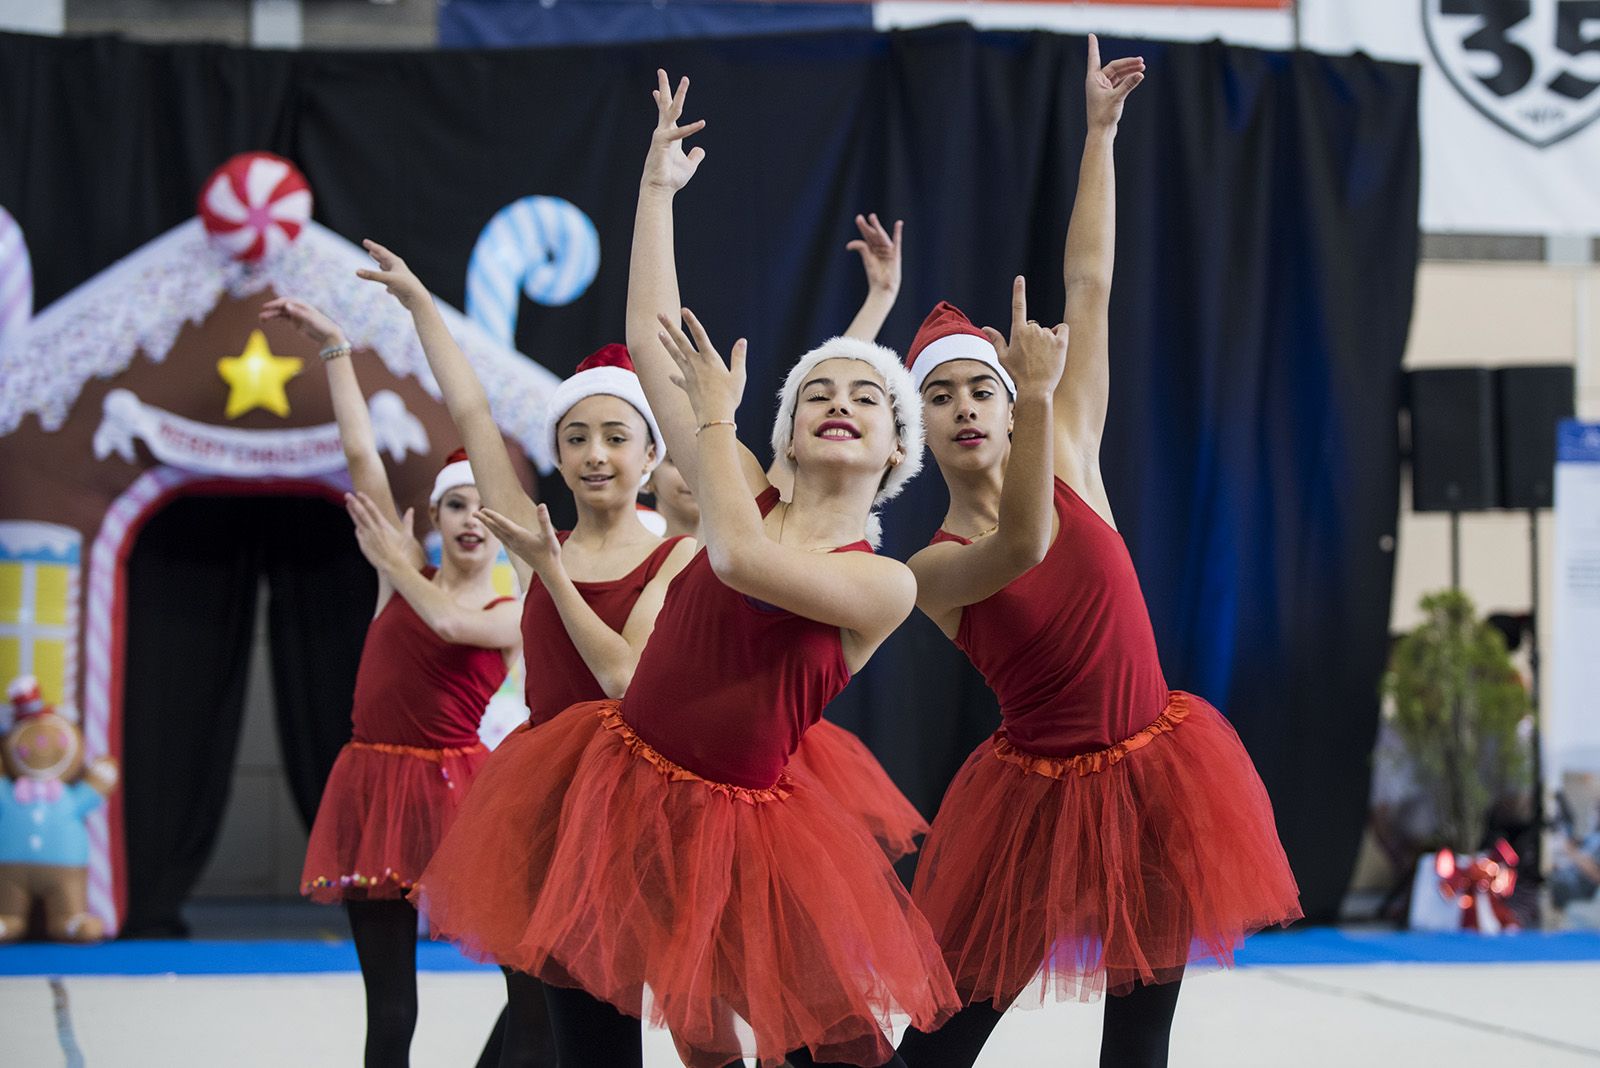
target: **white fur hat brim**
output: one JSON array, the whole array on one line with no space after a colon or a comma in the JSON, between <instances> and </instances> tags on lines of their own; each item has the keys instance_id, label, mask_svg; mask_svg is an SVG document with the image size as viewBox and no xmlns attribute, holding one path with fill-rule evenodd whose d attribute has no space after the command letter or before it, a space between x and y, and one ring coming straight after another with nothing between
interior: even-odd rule
<instances>
[{"instance_id":1,"label":"white fur hat brim","mask_svg":"<svg viewBox=\"0 0 1600 1068\"><path fill-rule=\"evenodd\" d=\"M995 347L986 337L965 333L952 333L936 339L916 354L910 372L919 395L925 383L935 369L943 364L960 360L969 360L983 363L994 371L1013 398L1017 395L1014 382L1000 361Z\"/></svg>"},{"instance_id":2,"label":"white fur hat brim","mask_svg":"<svg viewBox=\"0 0 1600 1068\"><path fill-rule=\"evenodd\" d=\"M468 485L474 485L476 481L468 461L459 460L448 464L442 468L436 477L434 485L429 497L430 506L437 505L444 495L452 489Z\"/></svg>"},{"instance_id":3,"label":"white fur hat brim","mask_svg":"<svg viewBox=\"0 0 1600 1068\"><path fill-rule=\"evenodd\" d=\"M869 365L886 383L903 457L901 463L890 471L873 502L874 510L900 493L906 483L920 471L923 462L924 434L922 406L913 377L894 351L870 341L846 337L836 337L826 341L801 357L790 370L779 393L779 406L773 427L771 443L776 461L792 474L795 465L789 456L800 389L818 363L833 359L853 359ZM874 514L868 525L869 539L876 548L879 541L879 525Z\"/></svg>"},{"instance_id":4,"label":"white fur hat brim","mask_svg":"<svg viewBox=\"0 0 1600 1068\"><path fill-rule=\"evenodd\" d=\"M577 372L559 384L551 396L548 407L548 424L553 455L559 455L559 438L560 422L567 413L581 401L596 395L614 396L632 405L645 421L655 447L655 456L657 465L666 456L666 445L659 426L646 398L637 374L617 366L600 366Z\"/></svg>"}]
</instances>

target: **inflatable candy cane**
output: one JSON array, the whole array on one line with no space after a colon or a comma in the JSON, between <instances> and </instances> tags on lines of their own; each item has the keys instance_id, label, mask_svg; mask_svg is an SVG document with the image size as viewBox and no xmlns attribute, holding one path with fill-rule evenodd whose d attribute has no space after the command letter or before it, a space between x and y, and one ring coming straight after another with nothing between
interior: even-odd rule
<instances>
[{"instance_id":1,"label":"inflatable candy cane","mask_svg":"<svg viewBox=\"0 0 1600 1068\"><path fill-rule=\"evenodd\" d=\"M519 291L541 305L558 306L570 303L586 292L597 274L600 255L598 235L594 224L582 210L562 198L528 195L499 210L484 227L476 243L469 263L466 290L466 311L496 339L514 349L519 306Z\"/></svg>"},{"instance_id":2,"label":"inflatable candy cane","mask_svg":"<svg viewBox=\"0 0 1600 1068\"><path fill-rule=\"evenodd\" d=\"M30 257L21 228L4 208L0 206L0 352L19 339L32 314L33 286Z\"/></svg>"}]
</instances>

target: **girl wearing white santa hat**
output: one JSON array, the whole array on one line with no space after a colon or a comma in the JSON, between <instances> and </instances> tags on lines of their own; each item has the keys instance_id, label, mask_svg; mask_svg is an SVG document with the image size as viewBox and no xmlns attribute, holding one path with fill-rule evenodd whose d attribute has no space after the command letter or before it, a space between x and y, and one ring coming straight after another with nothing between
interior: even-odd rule
<instances>
[{"instance_id":1,"label":"girl wearing white santa hat","mask_svg":"<svg viewBox=\"0 0 1600 1068\"><path fill-rule=\"evenodd\" d=\"M675 325L678 303L671 247L671 197L690 177L701 153L684 154L680 140L699 126L677 127L685 90L672 94L662 74L657 127L642 184L629 287L629 335L645 392L698 502L706 545L672 585L624 698L577 704L525 735L528 744L498 752L468 809L420 882L417 893L444 936L546 979L562 1063L637 1065L644 988L653 991L653 1018L671 1029L688 1065L715 1068L742 1054L805 1065L813 1057L876 1065L894 1057L879 1021L899 1009L929 1027L954 1007L930 934L861 822L789 756L825 705L909 611L914 590L904 566L869 554L866 538L872 506L897 492L920 462L920 417L904 371L894 355L865 340L836 338L804 357L787 381L774 444L796 474L793 502L785 505L731 430L743 382L742 342L726 367L691 315L692 344Z\"/></svg>"},{"instance_id":2,"label":"girl wearing white santa hat","mask_svg":"<svg viewBox=\"0 0 1600 1068\"><path fill-rule=\"evenodd\" d=\"M302 878L302 893L320 902L343 903L349 918L367 995L366 1064L405 1065L417 1015L415 960L417 914L405 896L424 868L488 754L476 735L479 720L519 646L516 599L497 595L491 576L500 545L476 516L479 501L473 470L462 449L451 455L436 477L428 504L430 517L441 536L441 566L432 569L412 533L412 511L400 516L374 439L366 404L350 358L351 346L336 324L316 309L291 297L266 303L259 316L263 322L286 321L319 346L328 375L336 420L355 493L346 496L361 550L379 573L379 597L361 657L352 708L353 740L343 748L330 774L310 836Z\"/></svg>"},{"instance_id":3,"label":"girl wearing white santa hat","mask_svg":"<svg viewBox=\"0 0 1600 1068\"><path fill-rule=\"evenodd\" d=\"M1113 141L1126 97L1142 81L1143 60L1126 58L1102 66L1091 35L1086 89L1089 129L1065 252L1066 322L1050 330L1028 320L1023 278L1014 280L1011 336L975 328L959 310L943 302L927 317L907 356L924 403L930 448L950 490L950 507L931 545L912 557L920 607L978 666L1001 702L1002 727L969 757L945 795L919 864L912 894L937 935L965 1008L938 1032L911 1027L899 1048L911 1068L971 1066L1003 1011L1012 1005L1108 993L1099 1063L1127 1068L1164 1066L1179 983L1191 962L1227 963L1247 932L1300 917L1296 886L1277 838L1270 803L1239 738L1210 704L1165 684L1146 607L1126 546L1115 529L1098 459L1109 394L1107 315L1114 245Z\"/></svg>"}]
</instances>

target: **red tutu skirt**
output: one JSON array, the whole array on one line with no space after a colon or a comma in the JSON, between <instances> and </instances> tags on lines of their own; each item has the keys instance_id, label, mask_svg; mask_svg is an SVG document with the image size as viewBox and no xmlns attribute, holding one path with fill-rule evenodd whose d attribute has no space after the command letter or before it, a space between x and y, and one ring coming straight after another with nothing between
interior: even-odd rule
<instances>
[{"instance_id":1,"label":"red tutu skirt","mask_svg":"<svg viewBox=\"0 0 1600 1068\"><path fill-rule=\"evenodd\" d=\"M856 735L826 720L820 720L804 733L801 742L791 759L791 768L809 772L849 814L856 816L893 861L916 851L916 839L926 834L930 828L915 807L906 799L868 748Z\"/></svg>"},{"instance_id":2,"label":"red tutu skirt","mask_svg":"<svg viewBox=\"0 0 1600 1068\"><path fill-rule=\"evenodd\" d=\"M301 879L301 893L321 903L400 898L414 885L454 819L458 806L490 752L482 745L465 748L437 749L352 741L343 747L330 774L310 836Z\"/></svg>"},{"instance_id":3,"label":"red tutu skirt","mask_svg":"<svg viewBox=\"0 0 1600 1068\"><path fill-rule=\"evenodd\" d=\"M922 852L912 894L938 935L957 988L966 1002L990 1001L998 1008L1044 1000L1086 999L1180 978L1189 966L1228 965L1247 933L1301 919L1297 885L1277 836L1271 803L1236 733L1216 709L1195 696L1175 691L1162 715L1143 731L1109 749L1063 759L1019 751L999 732L970 755L947 792Z\"/></svg>"},{"instance_id":4,"label":"red tutu skirt","mask_svg":"<svg viewBox=\"0 0 1600 1068\"><path fill-rule=\"evenodd\" d=\"M650 1022L670 1029L687 1066L717 1068L742 1055L777 1066L788 1051L808 1046L819 1059L877 1066L891 1056L890 1015L903 1012L923 1030L937 1028L958 1006L931 932L872 840L808 771L795 767L770 789L754 790L705 780L654 751L622 721L616 701L579 703L537 728L514 733L496 750L413 894L438 936L455 941L469 954L521 970L555 985L578 987L632 1015L644 1017L648 985Z\"/></svg>"}]
</instances>

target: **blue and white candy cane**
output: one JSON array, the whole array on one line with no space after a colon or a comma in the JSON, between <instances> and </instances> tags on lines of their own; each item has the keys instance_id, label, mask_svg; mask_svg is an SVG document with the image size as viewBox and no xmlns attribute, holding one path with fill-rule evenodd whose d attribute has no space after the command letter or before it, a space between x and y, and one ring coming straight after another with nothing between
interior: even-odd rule
<instances>
[{"instance_id":1,"label":"blue and white candy cane","mask_svg":"<svg viewBox=\"0 0 1600 1068\"><path fill-rule=\"evenodd\" d=\"M519 291L536 303L552 307L571 303L588 289L597 274L600 256L598 232L587 214L567 200L547 196L526 196L499 210L486 225L476 242L469 265L466 289L466 312L497 339L513 349L519 308Z\"/></svg>"},{"instance_id":2,"label":"blue and white candy cane","mask_svg":"<svg viewBox=\"0 0 1600 1068\"><path fill-rule=\"evenodd\" d=\"M31 317L33 298L33 284L30 255L21 229L15 220L4 208L0 206L0 351L17 340Z\"/></svg>"}]
</instances>

